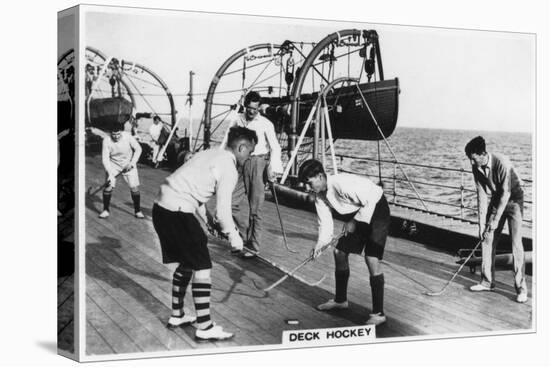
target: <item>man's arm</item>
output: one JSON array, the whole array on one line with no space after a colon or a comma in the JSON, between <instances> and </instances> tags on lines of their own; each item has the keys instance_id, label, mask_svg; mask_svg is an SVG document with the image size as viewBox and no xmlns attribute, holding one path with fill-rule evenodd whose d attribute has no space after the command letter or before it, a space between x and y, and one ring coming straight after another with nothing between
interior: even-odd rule
<instances>
[{"instance_id":1,"label":"man's arm","mask_svg":"<svg viewBox=\"0 0 550 367\"><path fill-rule=\"evenodd\" d=\"M281 157L281 148L277 139L273 124L267 119L265 119L266 124L265 133L266 139L269 145L270 149L270 161L269 168L273 174L283 174L283 169Z\"/></svg>"},{"instance_id":2,"label":"man's arm","mask_svg":"<svg viewBox=\"0 0 550 367\"><path fill-rule=\"evenodd\" d=\"M485 232L487 212L488 208L488 196L484 186L476 175L480 174L476 171L479 168L472 166L472 172L476 188L476 192L478 211L478 229L479 239L483 238Z\"/></svg>"},{"instance_id":3,"label":"man's arm","mask_svg":"<svg viewBox=\"0 0 550 367\"><path fill-rule=\"evenodd\" d=\"M499 184L496 188L496 195L498 196L498 200L495 208L491 214L487 225L492 230L496 229L508 202L510 198L511 194L511 180L510 182L512 168L510 164L503 163L502 165L498 165L497 172L499 180Z\"/></svg>"},{"instance_id":4,"label":"man's arm","mask_svg":"<svg viewBox=\"0 0 550 367\"><path fill-rule=\"evenodd\" d=\"M131 147L133 151L132 160L131 158L130 164L132 167L136 167L138 161L141 155L142 151L141 145L140 145L134 137L130 136L129 135L129 139Z\"/></svg>"},{"instance_id":5,"label":"man's arm","mask_svg":"<svg viewBox=\"0 0 550 367\"><path fill-rule=\"evenodd\" d=\"M238 116L235 116L235 112L233 109L230 113L229 124L226 131L224 135L224 137L220 146L220 149L225 149L227 142L230 128L237 125L237 120Z\"/></svg>"},{"instance_id":6,"label":"man's arm","mask_svg":"<svg viewBox=\"0 0 550 367\"><path fill-rule=\"evenodd\" d=\"M329 206L320 198L316 198L315 205L317 214L318 224L318 239L316 244L312 250L312 256L317 257L321 248L332 240L333 234L333 220L331 210Z\"/></svg>"},{"instance_id":7,"label":"man's arm","mask_svg":"<svg viewBox=\"0 0 550 367\"><path fill-rule=\"evenodd\" d=\"M219 167L219 172L215 172L214 175L218 178L216 188L216 220L220 225L222 233L227 235L231 243L231 248L238 250L242 250L243 246L243 242L232 218L231 205L232 194L238 178L237 171L231 167Z\"/></svg>"}]
</instances>

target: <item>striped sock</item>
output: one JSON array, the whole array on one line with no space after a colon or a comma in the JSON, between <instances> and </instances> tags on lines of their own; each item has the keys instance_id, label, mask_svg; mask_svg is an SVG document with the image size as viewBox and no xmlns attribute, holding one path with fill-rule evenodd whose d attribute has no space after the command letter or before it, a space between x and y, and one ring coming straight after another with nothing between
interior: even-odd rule
<instances>
[{"instance_id":1,"label":"striped sock","mask_svg":"<svg viewBox=\"0 0 550 367\"><path fill-rule=\"evenodd\" d=\"M192 270L188 269L184 269L180 264L176 270L173 275L172 298L172 316L178 317L182 317L184 314L183 308L184 304L184 297L189 283L192 276Z\"/></svg>"},{"instance_id":2,"label":"striped sock","mask_svg":"<svg viewBox=\"0 0 550 367\"><path fill-rule=\"evenodd\" d=\"M140 192L138 191L136 192L131 192L132 202L133 200L134 209L135 213L139 212L140 210Z\"/></svg>"},{"instance_id":3,"label":"striped sock","mask_svg":"<svg viewBox=\"0 0 550 367\"><path fill-rule=\"evenodd\" d=\"M349 268L344 270L335 270L335 297L334 301L340 303L347 301L347 293L348 281L350 274Z\"/></svg>"},{"instance_id":4,"label":"striped sock","mask_svg":"<svg viewBox=\"0 0 550 367\"><path fill-rule=\"evenodd\" d=\"M201 279L200 282L201 283L193 281L192 286L192 293L194 301L197 318L196 322L198 328L204 330L209 329L214 326L210 317L210 305L211 283L211 279Z\"/></svg>"},{"instance_id":5,"label":"striped sock","mask_svg":"<svg viewBox=\"0 0 550 367\"><path fill-rule=\"evenodd\" d=\"M109 211L110 203L111 199L112 191L103 190L103 204L104 210Z\"/></svg>"}]
</instances>

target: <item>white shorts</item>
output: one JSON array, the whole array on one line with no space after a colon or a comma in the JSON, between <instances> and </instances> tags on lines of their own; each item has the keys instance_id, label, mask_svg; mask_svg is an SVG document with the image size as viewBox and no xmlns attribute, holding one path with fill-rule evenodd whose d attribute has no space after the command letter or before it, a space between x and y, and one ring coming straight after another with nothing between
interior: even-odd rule
<instances>
[{"instance_id":1,"label":"white shorts","mask_svg":"<svg viewBox=\"0 0 550 367\"><path fill-rule=\"evenodd\" d=\"M119 173L130 188L137 187L140 185L139 180L137 169L135 166L134 168L127 172L120 173L123 171L118 169L116 174L118 177ZM113 181L112 187L113 189L116 185L116 178L114 183ZM106 180L108 177L108 175L106 175Z\"/></svg>"}]
</instances>

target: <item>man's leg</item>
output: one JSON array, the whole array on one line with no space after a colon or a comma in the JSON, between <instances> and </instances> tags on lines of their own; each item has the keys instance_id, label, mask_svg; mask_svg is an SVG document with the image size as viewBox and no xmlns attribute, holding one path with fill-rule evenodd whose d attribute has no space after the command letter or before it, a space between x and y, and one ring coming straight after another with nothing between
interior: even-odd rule
<instances>
[{"instance_id":1,"label":"man's leg","mask_svg":"<svg viewBox=\"0 0 550 367\"><path fill-rule=\"evenodd\" d=\"M180 264L173 274L172 291L172 313L167 325L168 328L171 328L188 325L195 321L196 317L185 315L184 310L184 297L193 273L192 269Z\"/></svg>"},{"instance_id":2,"label":"man's leg","mask_svg":"<svg viewBox=\"0 0 550 367\"><path fill-rule=\"evenodd\" d=\"M211 284L210 269L195 271L192 284L192 294L197 315L197 328L204 330L211 328L213 324L210 317L210 304Z\"/></svg>"},{"instance_id":3,"label":"man's leg","mask_svg":"<svg viewBox=\"0 0 550 367\"><path fill-rule=\"evenodd\" d=\"M370 274L370 282L372 297L372 302L373 306L372 310L372 314L384 315L383 309L384 293L385 280L380 265L380 261L377 257L369 256L365 256L365 260Z\"/></svg>"},{"instance_id":4,"label":"man's leg","mask_svg":"<svg viewBox=\"0 0 550 367\"><path fill-rule=\"evenodd\" d=\"M151 144L152 150L152 161L153 165L157 163L157 157L159 150L159 145L155 143L153 143Z\"/></svg>"},{"instance_id":5,"label":"man's leg","mask_svg":"<svg viewBox=\"0 0 550 367\"><path fill-rule=\"evenodd\" d=\"M348 258L348 254L335 248L333 253L335 262L335 298L330 300L327 302L317 306L317 310L326 311L336 309L343 309L348 308L347 295L348 280L350 275Z\"/></svg>"},{"instance_id":6,"label":"man's leg","mask_svg":"<svg viewBox=\"0 0 550 367\"><path fill-rule=\"evenodd\" d=\"M246 172L246 177L250 180L248 185L249 189L247 191L250 210L250 216L248 232L248 239L252 248L256 251L260 251L262 222L262 209L265 198L265 191L264 172L268 162L264 157L251 157L250 171Z\"/></svg>"},{"instance_id":7,"label":"man's leg","mask_svg":"<svg viewBox=\"0 0 550 367\"><path fill-rule=\"evenodd\" d=\"M347 301L347 292L349 276L350 276L348 254L345 253L339 250L335 249L333 253L334 253L335 266L335 302L341 303Z\"/></svg>"},{"instance_id":8,"label":"man's leg","mask_svg":"<svg viewBox=\"0 0 550 367\"><path fill-rule=\"evenodd\" d=\"M366 322L368 324L379 325L387 321L383 310L385 279L380 264L384 252L391 221L390 211L385 196L383 196L377 204L369 225L366 230L368 235L365 251L365 261L369 271L372 300L372 312Z\"/></svg>"},{"instance_id":9,"label":"man's leg","mask_svg":"<svg viewBox=\"0 0 550 367\"><path fill-rule=\"evenodd\" d=\"M195 271L192 284L192 291L197 317L196 325L197 324L196 338L200 340L219 340L231 338L234 334L223 331L221 327L214 324L210 317L210 306L211 284L211 269L204 269Z\"/></svg>"},{"instance_id":10,"label":"man's leg","mask_svg":"<svg viewBox=\"0 0 550 367\"><path fill-rule=\"evenodd\" d=\"M232 213L233 219L242 238L246 241L246 237L248 226L248 212L245 206L246 196L246 192L242 168L240 168L239 173L238 180L232 194ZM247 161L245 165L249 162Z\"/></svg>"},{"instance_id":11,"label":"man's leg","mask_svg":"<svg viewBox=\"0 0 550 367\"><path fill-rule=\"evenodd\" d=\"M140 208L140 199L139 182L138 173L136 167L130 171L124 174L123 173L123 177L127 183L130 188L131 193L131 197L133 202L135 216L138 218L145 218Z\"/></svg>"},{"instance_id":12,"label":"man's leg","mask_svg":"<svg viewBox=\"0 0 550 367\"><path fill-rule=\"evenodd\" d=\"M521 203L510 202L506 208L508 220L508 224L512 246L514 273L514 283L517 294L518 294L517 301L522 303L527 301L527 287L525 277L525 255L523 246L521 229L523 217L522 213L523 209Z\"/></svg>"},{"instance_id":13,"label":"man's leg","mask_svg":"<svg viewBox=\"0 0 550 367\"><path fill-rule=\"evenodd\" d=\"M100 218L105 218L109 217L110 213L110 204L113 190L114 190L115 185L114 181L112 184L107 184L103 191L103 210L99 215Z\"/></svg>"},{"instance_id":14,"label":"man's leg","mask_svg":"<svg viewBox=\"0 0 550 367\"><path fill-rule=\"evenodd\" d=\"M140 194L139 187L135 187L130 189L131 191L131 197L133 202L134 210L136 216L141 212L140 207Z\"/></svg>"}]
</instances>

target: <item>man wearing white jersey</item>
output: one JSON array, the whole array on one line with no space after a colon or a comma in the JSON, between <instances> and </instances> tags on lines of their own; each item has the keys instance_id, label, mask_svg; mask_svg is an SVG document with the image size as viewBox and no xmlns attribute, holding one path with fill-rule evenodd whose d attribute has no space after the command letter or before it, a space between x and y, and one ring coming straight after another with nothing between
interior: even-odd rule
<instances>
[{"instance_id":1,"label":"man wearing white jersey","mask_svg":"<svg viewBox=\"0 0 550 367\"><path fill-rule=\"evenodd\" d=\"M196 329L195 337L199 340L221 340L230 338L234 335L223 330L221 326L215 325L210 318L211 268L212 264L207 246L207 237L193 213L198 213L204 221L208 222L205 214L204 205L212 196L216 195L216 220L221 230L229 239L233 250L242 251L243 242L236 228L231 215L231 198L238 176L237 167L243 165L253 151L257 140L255 132L242 127L232 127L228 134L226 149L212 149L200 152L164 180L160 188L160 192L153 208L153 223L161 245L163 263L179 263L173 275L172 294L172 314L167 324L170 329L195 323ZM185 314L183 307L184 296L190 282L197 317Z\"/></svg>"},{"instance_id":2,"label":"man wearing white jersey","mask_svg":"<svg viewBox=\"0 0 550 367\"><path fill-rule=\"evenodd\" d=\"M281 149L277 139L273 124L266 118L259 114L261 98L257 92L252 91L245 96L244 107L244 112L237 115L237 118L230 122L230 126L241 126L255 131L258 138L258 143L253 154L243 167L233 194L232 202L233 216L241 234L245 241L245 246L258 253L260 248L262 223L263 223L262 208L265 198L265 179L273 182L277 174L282 174L283 170L281 158ZM249 214L247 220L242 220L243 204L245 197L248 202ZM245 252L243 257L254 257L253 253ZM227 139L227 133L221 146L223 148Z\"/></svg>"},{"instance_id":3,"label":"man wearing white jersey","mask_svg":"<svg viewBox=\"0 0 550 367\"><path fill-rule=\"evenodd\" d=\"M121 175L130 188L132 200L134 205L134 210L136 218L145 218L140 209L140 202L139 181L137 167L137 163L141 154L142 149L138 142L127 132L123 131L123 124L114 123L112 127L110 135L105 137L102 144L102 161L106 174L106 185L103 192L103 210L99 215L100 218L107 218L110 214L109 209L112 192L116 184L116 178Z\"/></svg>"},{"instance_id":4,"label":"man wearing white jersey","mask_svg":"<svg viewBox=\"0 0 550 367\"><path fill-rule=\"evenodd\" d=\"M319 161L312 159L304 162L299 170L299 179L308 185L315 194L315 203L319 226L319 234L317 242L311 253L314 257L318 256L321 248L331 242L333 234L333 221L331 209L349 218L344 225L343 234L334 250L335 270L335 298L316 307L323 311L348 308L347 292L348 280L350 275L348 257L350 253L360 254L364 252L365 259L370 275L370 282L373 308L366 323L376 325L386 322L386 317L383 310L384 286L384 277L380 265L383 255L390 224L390 213L388 204L381 188L367 178L349 174L340 174L327 177L323 167Z\"/></svg>"}]
</instances>

